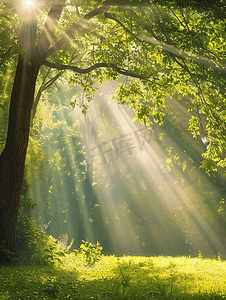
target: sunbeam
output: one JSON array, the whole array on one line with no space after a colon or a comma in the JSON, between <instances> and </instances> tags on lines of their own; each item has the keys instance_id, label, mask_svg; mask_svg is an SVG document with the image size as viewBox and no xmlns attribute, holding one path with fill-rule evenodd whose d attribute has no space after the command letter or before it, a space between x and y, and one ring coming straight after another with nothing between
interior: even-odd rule
<instances>
[{"instance_id":1,"label":"sunbeam","mask_svg":"<svg viewBox=\"0 0 226 300\"><path fill-rule=\"evenodd\" d=\"M220 225L217 214L211 212L211 205L216 206L216 200L222 196L213 182L203 171L199 169L198 154L203 146L201 139L191 146L191 138L183 124L177 123L171 116L171 110L175 111L178 118L181 114L183 120L190 117L181 103L176 110L174 98L168 99L169 111L163 128L153 123L151 131L138 121L132 123L133 113L129 108L118 105L112 101L111 96L115 92L116 85L106 82L89 105L88 110L84 116L78 106L72 112L64 101L65 89L63 85L57 95L56 107L63 107L55 111L53 117L54 127L45 130L45 136L50 137L46 139L45 155L50 164L44 172L46 180L46 196L39 176L33 179L34 185L32 196L39 205L34 215L36 219L46 210L45 215L39 220L38 224L51 222L47 232L57 237L68 232L70 239L75 239L75 247L88 238L94 244L97 240L103 245L105 253L119 253L164 255L197 254L199 250L209 255L215 255L219 252L225 254L225 246L215 228ZM209 203L204 202L204 194L216 195ZM47 199L49 206L40 198ZM78 91L76 98L80 97ZM48 174L54 174L51 178Z\"/></svg>"}]
</instances>

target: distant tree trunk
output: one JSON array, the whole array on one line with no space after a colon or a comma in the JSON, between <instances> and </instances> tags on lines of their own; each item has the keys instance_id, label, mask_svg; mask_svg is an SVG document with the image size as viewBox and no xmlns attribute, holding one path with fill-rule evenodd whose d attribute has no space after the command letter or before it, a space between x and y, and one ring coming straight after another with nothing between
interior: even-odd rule
<instances>
[{"instance_id":1,"label":"distant tree trunk","mask_svg":"<svg viewBox=\"0 0 226 300\"><path fill-rule=\"evenodd\" d=\"M12 262L14 258L17 258L16 239L16 232L18 212L21 191L23 179L26 153L28 144L29 136L30 119L32 106L34 100L35 84L40 67L40 63L33 58L28 61L24 56L19 55L16 73L13 86L11 97L9 116L8 131L6 143L5 147L0 157L0 263Z\"/></svg>"},{"instance_id":2,"label":"distant tree trunk","mask_svg":"<svg viewBox=\"0 0 226 300\"><path fill-rule=\"evenodd\" d=\"M85 182L85 202L88 209L89 214L90 213L96 203L96 198L95 194L93 190L93 157L92 159L90 148L92 148L93 142L94 141L96 145L97 143L97 135L96 128L95 123L94 125L95 120L90 121L90 120L87 115L85 115L84 120L83 134L84 138L84 143L86 155L87 165L86 175Z\"/></svg>"},{"instance_id":3,"label":"distant tree trunk","mask_svg":"<svg viewBox=\"0 0 226 300\"><path fill-rule=\"evenodd\" d=\"M85 202L87 207L87 211L89 214L93 206L93 193L92 189L93 173L93 162L88 159L88 156L87 159L87 168L85 182Z\"/></svg>"}]
</instances>

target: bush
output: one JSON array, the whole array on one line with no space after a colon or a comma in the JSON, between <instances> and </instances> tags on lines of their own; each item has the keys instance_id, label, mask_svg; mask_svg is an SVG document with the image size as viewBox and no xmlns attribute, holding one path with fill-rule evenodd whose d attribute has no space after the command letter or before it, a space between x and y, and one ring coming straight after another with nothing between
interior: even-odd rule
<instances>
[{"instance_id":1,"label":"bush","mask_svg":"<svg viewBox=\"0 0 226 300\"><path fill-rule=\"evenodd\" d=\"M101 256L101 252L103 248L101 247L99 242L96 243L98 244L93 244L88 241L88 238L87 241L82 240L83 244L80 245L80 251L83 256L85 260L87 265L93 265L98 261L100 260Z\"/></svg>"},{"instance_id":2,"label":"bush","mask_svg":"<svg viewBox=\"0 0 226 300\"><path fill-rule=\"evenodd\" d=\"M73 240L69 246L69 247L65 247L62 243L50 235L46 235L41 229L37 228L34 219L30 217L25 213L23 209L25 205L30 209L35 207L31 200L26 197L22 197L20 207L18 219L17 239L18 245L18 250L20 258L22 263L26 264L49 265L53 265L61 263L62 259L65 255L64 250L69 250L70 246L73 244Z\"/></svg>"},{"instance_id":3,"label":"bush","mask_svg":"<svg viewBox=\"0 0 226 300\"><path fill-rule=\"evenodd\" d=\"M26 197L22 197L21 200L20 209L18 219L18 229L17 233L18 243L18 250L21 261L23 264L48 265L58 265L62 263L62 259L70 249L73 243L73 238L68 246L68 234L63 234L57 239L50 235L46 235L45 230L48 226L50 222L38 228L36 226L34 219L30 217L25 213L23 209L25 205L30 209L34 209L34 205L31 200ZM99 242L95 244L90 243L87 238L87 242L83 240L83 244L80 245L80 250L74 250L73 252L75 255L80 254L84 259L86 265L93 265L100 260L102 248Z\"/></svg>"},{"instance_id":4,"label":"bush","mask_svg":"<svg viewBox=\"0 0 226 300\"><path fill-rule=\"evenodd\" d=\"M18 249L20 257L22 263L30 264L45 265L52 265L61 263L61 258L65 256L65 254L57 240L50 235L49 236L36 227L35 222L32 218L27 217L19 218L18 227Z\"/></svg>"}]
</instances>

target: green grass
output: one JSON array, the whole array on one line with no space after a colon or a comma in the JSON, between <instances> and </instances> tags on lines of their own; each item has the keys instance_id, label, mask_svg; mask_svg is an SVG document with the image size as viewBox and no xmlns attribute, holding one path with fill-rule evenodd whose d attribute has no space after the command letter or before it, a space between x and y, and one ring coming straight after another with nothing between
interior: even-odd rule
<instances>
[{"instance_id":1,"label":"green grass","mask_svg":"<svg viewBox=\"0 0 226 300\"><path fill-rule=\"evenodd\" d=\"M177 257L141 257L127 256L118 258L113 256L102 256L100 260L92 266L87 266L83 257L80 253L75 257L74 253L65 255L62 265L58 264L53 267L31 266L0 267L0 299L92 299L182 299L226 299L226 262L219 259L203 259L201 256L197 258Z\"/></svg>"}]
</instances>

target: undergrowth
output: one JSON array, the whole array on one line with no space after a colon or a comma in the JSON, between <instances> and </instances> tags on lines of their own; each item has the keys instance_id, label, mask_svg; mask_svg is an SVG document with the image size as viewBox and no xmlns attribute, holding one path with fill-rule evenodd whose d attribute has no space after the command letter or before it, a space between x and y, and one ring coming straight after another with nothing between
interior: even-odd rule
<instances>
[{"instance_id":1,"label":"undergrowth","mask_svg":"<svg viewBox=\"0 0 226 300\"><path fill-rule=\"evenodd\" d=\"M220 253L216 259L205 259L200 252L197 258L185 257L167 257L159 256L155 257L129 256L119 257L101 255L102 248L99 243L93 244L88 241L84 241L78 250L70 251L73 241L69 243L67 234L56 239L51 236L46 235L42 228L36 228L33 219L21 214L19 221L19 229L18 234L21 258L20 263L15 266L0 266L0 300L50 299L120 299L124 300L163 299L189 299L195 300L204 299L226 299L226 261L222 261Z\"/></svg>"}]
</instances>

